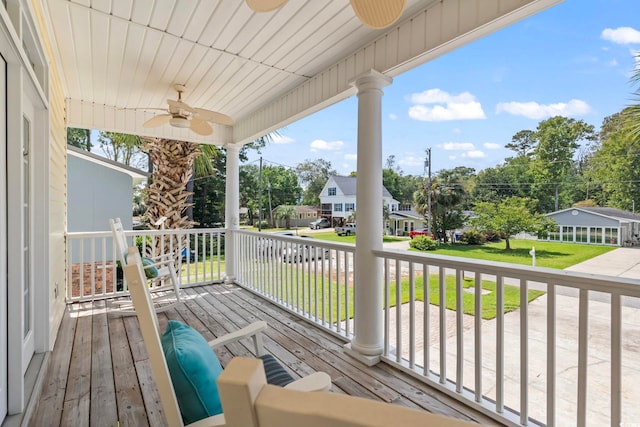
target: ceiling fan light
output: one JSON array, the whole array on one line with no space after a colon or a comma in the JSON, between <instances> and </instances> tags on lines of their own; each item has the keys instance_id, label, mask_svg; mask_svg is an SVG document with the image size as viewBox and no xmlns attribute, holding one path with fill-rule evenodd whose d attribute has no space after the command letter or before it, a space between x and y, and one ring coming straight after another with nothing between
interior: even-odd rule
<instances>
[{"instance_id":1,"label":"ceiling fan light","mask_svg":"<svg viewBox=\"0 0 640 427\"><path fill-rule=\"evenodd\" d=\"M190 123L188 119L184 117L180 116L176 116L171 118L169 122L171 126L177 127L180 128L188 128L190 127Z\"/></svg>"}]
</instances>

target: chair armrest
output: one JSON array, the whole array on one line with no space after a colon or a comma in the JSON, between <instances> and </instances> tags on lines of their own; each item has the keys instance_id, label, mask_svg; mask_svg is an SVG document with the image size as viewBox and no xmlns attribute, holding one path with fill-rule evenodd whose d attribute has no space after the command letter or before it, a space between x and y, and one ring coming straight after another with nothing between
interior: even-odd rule
<instances>
[{"instance_id":1,"label":"chair armrest","mask_svg":"<svg viewBox=\"0 0 640 427\"><path fill-rule=\"evenodd\" d=\"M284 388L291 390L310 392L313 391L329 391L332 385L330 376L324 372L316 372L288 384Z\"/></svg>"},{"instance_id":2,"label":"chair armrest","mask_svg":"<svg viewBox=\"0 0 640 427\"><path fill-rule=\"evenodd\" d=\"M171 262L174 258L175 254L173 253L167 253L163 254L151 257L147 256L145 257L155 262L165 262L171 260Z\"/></svg>"},{"instance_id":3,"label":"chair armrest","mask_svg":"<svg viewBox=\"0 0 640 427\"><path fill-rule=\"evenodd\" d=\"M267 329L267 323L264 321L258 321L238 330L222 336L211 341L209 341L209 346L213 349L247 338L254 338L254 343L256 347L256 352L258 356L263 355L261 332Z\"/></svg>"},{"instance_id":4,"label":"chair armrest","mask_svg":"<svg viewBox=\"0 0 640 427\"><path fill-rule=\"evenodd\" d=\"M224 426L226 423L224 416L224 414L220 414L212 416L200 420L190 424L185 427L205 427Z\"/></svg>"}]
</instances>

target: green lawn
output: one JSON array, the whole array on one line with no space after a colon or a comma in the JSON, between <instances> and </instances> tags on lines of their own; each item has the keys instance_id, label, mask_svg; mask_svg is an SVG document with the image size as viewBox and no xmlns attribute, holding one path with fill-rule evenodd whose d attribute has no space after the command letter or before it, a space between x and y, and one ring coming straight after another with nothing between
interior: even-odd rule
<instances>
[{"instance_id":1,"label":"green lawn","mask_svg":"<svg viewBox=\"0 0 640 427\"><path fill-rule=\"evenodd\" d=\"M505 241L480 245L448 244L439 246L436 250L429 253L511 263L527 265L531 265L532 261L529 251L535 246L536 252L536 266L563 269L615 249L616 247L542 241L528 240L510 240L511 250L505 250Z\"/></svg>"},{"instance_id":2,"label":"green lawn","mask_svg":"<svg viewBox=\"0 0 640 427\"><path fill-rule=\"evenodd\" d=\"M355 244L356 236L338 236L332 229L331 231L319 232L311 234L314 238L321 240L336 242L347 243ZM406 238L391 236L383 236L383 243L402 241L408 239Z\"/></svg>"}]
</instances>

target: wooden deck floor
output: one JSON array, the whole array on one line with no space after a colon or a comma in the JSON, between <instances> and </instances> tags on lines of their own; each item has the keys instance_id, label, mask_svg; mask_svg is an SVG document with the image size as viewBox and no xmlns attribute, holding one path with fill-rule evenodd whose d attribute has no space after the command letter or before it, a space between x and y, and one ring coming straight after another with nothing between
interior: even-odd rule
<instances>
[{"instance_id":1,"label":"wooden deck floor","mask_svg":"<svg viewBox=\"0 0 640 427\"><path fill-rule=\"evenodd\" d=\"M145 426L159 426L166 425L136 318L118 316L108 313L108 302L74 304L69 306L58 335L37 408L30 424L34 426ZM383 363L369 368L343 353L343 341L280 309L274 305L236 286L220 285L209 285L187 289L189 300L175 308L159 314L161 329L171 319L184 321L200 331L209 340L257 320L265 320L270 325L264 340L267 350L275 356L297 377L317 371L327 372L333 380L333 392L353 395L429 411L485 424L496 424L492 420L466 407L409 376ZM233 356L250 355L249 347L236 344L216 353L224 366Z\"/></svg>"}]
</instances>

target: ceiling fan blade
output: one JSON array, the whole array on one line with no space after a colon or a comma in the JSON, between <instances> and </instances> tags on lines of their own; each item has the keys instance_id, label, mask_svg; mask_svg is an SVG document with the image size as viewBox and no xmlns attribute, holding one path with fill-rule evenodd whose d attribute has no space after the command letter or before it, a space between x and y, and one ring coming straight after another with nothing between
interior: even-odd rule
<instances>
[{"instance_id":1,"label":"ceiling fan blade","mask_svg":"<svg viewBox=\"0 0 640 427\"><path fill-rule=\"evenodd\" d=\"M169 111L172 112L178 112L178 110L182 110L190 112L193 112L193 108L191 107L187 104L180 100L174 100L168 99L167 102L170 106Z\"/></svg>"},{"instance_id":2,"label":"ceiling fan blade","mask_svg":"<svg viewBox=\"0 0 640 427\"><path fill-rule=\"evenodd\" d=\"M194 108L193 112L196 116L196 118L224 125L232 126L234 124L234 120L230 117L224 114L217 112L205 109L199 108Z\"/></svg>"},{"instance_id":3,"label":"ceiling fan blade","mask_svg":"<svg viewBox=\"0 0 640 427\"><path fill-rule=\"evenodd\" d=\"M379 29L387 27L394 23L402 15L406 0L350 0L351 5L355 13L364 25L374 29Z\"/></svg>"},{"instance_id":4,"label":"ceiling fan blade","mask_svg":"<svg viewBox=\"0 0 640 427\"><path fill-rule=\"evenodd\" d=\"M207 122L203 120L193 117L190 122L190 129L197 134L205 136L213 134L213 129L211 125Z\"/></svg>"},{"instance_id":5,"label":"ceiling fan blade","mask_svg":"<svg viewBox=\"0 0 640 427\"><path fill-rule=\"evenodd\" d=\"M169 122L173 115L169 114L159 114L161 115L157 115L143 123L143 127L146 128L151 128L160 126Z\"/></svg>"},{"instance_id":6,"label":"ceiling fan blade","mask_svg":"<svg viewBox=\"0 0 640 427\"><path fill-rule=\"evenodd\" d=\"M255 12L268 12L276 9L284 5L288 0L246 0L246 4Z\"/></svg>"}]
</instances>

